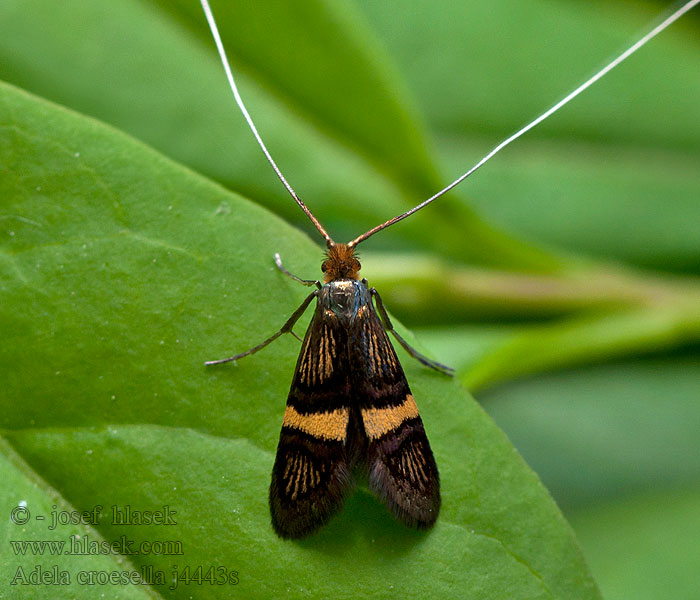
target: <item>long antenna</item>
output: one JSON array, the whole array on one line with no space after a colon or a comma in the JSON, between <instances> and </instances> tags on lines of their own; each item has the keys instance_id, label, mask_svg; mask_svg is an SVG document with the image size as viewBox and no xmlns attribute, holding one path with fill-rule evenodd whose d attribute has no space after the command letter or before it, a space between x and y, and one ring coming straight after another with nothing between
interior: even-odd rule
<instances>
[{"instance_id":1,"label":"long antenna","mask_svg":"<svg viewBox=\"0 0 700 600\"><path fill-rule=\"evenodd\" d=\"M206 17L231 89L236 102L265 156L278 177L289 193L325 239L328 247L334 246L334 242L324 228L299 197L284 176L271 156L258 132L256 127L242 100L237 88L219 32L214 17L207 0L200 0Z\"/></svg>"},{"instance_id":2,"label":"long antenna","mask_svg":"<svg viewBox=\"0 0 700 600\"><path fill-rule=\"evenodd\" d=\"M408 217L429 204L455 187L472 174L501 150L549 117L572 100L643 46L649 41L698 4L700 0L690 0L616 58L545 112L528 124L496 146L470 169L447 186L434 195L412 209L389 220L373 228L350 242L347 246L354 247L376 233Z\"/></svg>"}]
</instances>

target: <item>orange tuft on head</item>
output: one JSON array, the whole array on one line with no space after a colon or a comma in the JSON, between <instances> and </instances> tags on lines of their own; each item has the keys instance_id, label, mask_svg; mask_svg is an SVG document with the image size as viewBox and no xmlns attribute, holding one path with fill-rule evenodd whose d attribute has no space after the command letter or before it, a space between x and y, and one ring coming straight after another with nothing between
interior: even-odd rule
<instances>
[{"instance_id":1,"label":"orange tuft on head","mask_svg":"<svg viewBox=\"0 0 700 600\"><path fill-rule=\"evenodd\" d=\"M359 260L355 257L353 248L341 243L336 243L329 247L326 254L327 258L322 264L322 270L324 273L324 282L328 283L335 280L342 279L359 279L359 273L361 266Z\"/></svg>"}]
</instances>

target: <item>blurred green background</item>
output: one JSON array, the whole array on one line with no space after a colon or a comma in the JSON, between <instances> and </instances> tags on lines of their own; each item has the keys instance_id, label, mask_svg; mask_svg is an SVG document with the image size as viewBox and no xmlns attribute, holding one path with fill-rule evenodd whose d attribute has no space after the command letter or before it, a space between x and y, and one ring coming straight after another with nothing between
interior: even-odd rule
<instances>
[{"instance_id":1,"label":"blurred green background","mask_svg":"<svg viewBox=\"0 0 700 600\"><path fill-rule=\"evenodd\" d=\"M388 307L416 336L418 344L458 370L458 375L546 484L574 528L604 596L610 600L700 597L700 108L700 17L696 9L565 109L504 151L461 187L416 216L368 241L361 249L365 276L379 289ZM242 93L268 147L293 186L337 240L349 239L425 199L472 165L498 142L543 111L644 33L670 6L661 2L498 1L403 0L399 3L356 0L342 3L213 3ZM6 0L0 9L0 79L111 124L266 207L316 236L270 170L233 105L196 2L66 3L60 10L38 0Z\"/></svg>"}]
</instances>

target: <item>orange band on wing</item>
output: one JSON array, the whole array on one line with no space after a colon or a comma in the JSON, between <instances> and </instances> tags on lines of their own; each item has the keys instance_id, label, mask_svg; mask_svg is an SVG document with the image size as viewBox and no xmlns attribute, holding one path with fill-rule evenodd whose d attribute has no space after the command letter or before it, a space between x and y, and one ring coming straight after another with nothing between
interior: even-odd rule
<instances>
[{"instance_id":1,"label":"orange band on wing","mask_svg":"<svg viewBox=\"0 0 700 600\"><path fill-rule=\"evenodd\" d=\"M347 426L349 418L349 412L347 408L339 409L333 411L302 414L296 411L293 407L288 405L285 410L283 421L283 426L297 429L315 437L330 440L335 440L342 441L346 438Z\"/></svg>"},{"instance_id":2,"label":"orange band on wing","mask_svg":"<svg viewBox=\"0 0 700 600\"><path fill-rule=\"evenodd\" d=\"M408 394L405 400L401 405L377 409L376 408L362 409L361 412L366 434L370 439L377 439L400 426L405 421L419 416L418 409L412 395Z\"/></svg>"}]
</instances>

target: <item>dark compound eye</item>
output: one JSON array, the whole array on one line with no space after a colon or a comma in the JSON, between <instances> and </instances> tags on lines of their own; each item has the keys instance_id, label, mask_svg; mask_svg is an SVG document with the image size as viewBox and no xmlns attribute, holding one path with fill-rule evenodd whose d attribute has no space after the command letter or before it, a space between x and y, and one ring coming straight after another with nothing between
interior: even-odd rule
<instances>
[{"instance_id":1,"label":"dark compound eye","mask_svg":"<svg viewBox=\"0 0 700 600\"><path fill-rule=\"evenodd\" d=\"M321 269L323 273L325 273L327 269L327 265L325 260L322 264Z\"/></svg>"}]
</instances>

